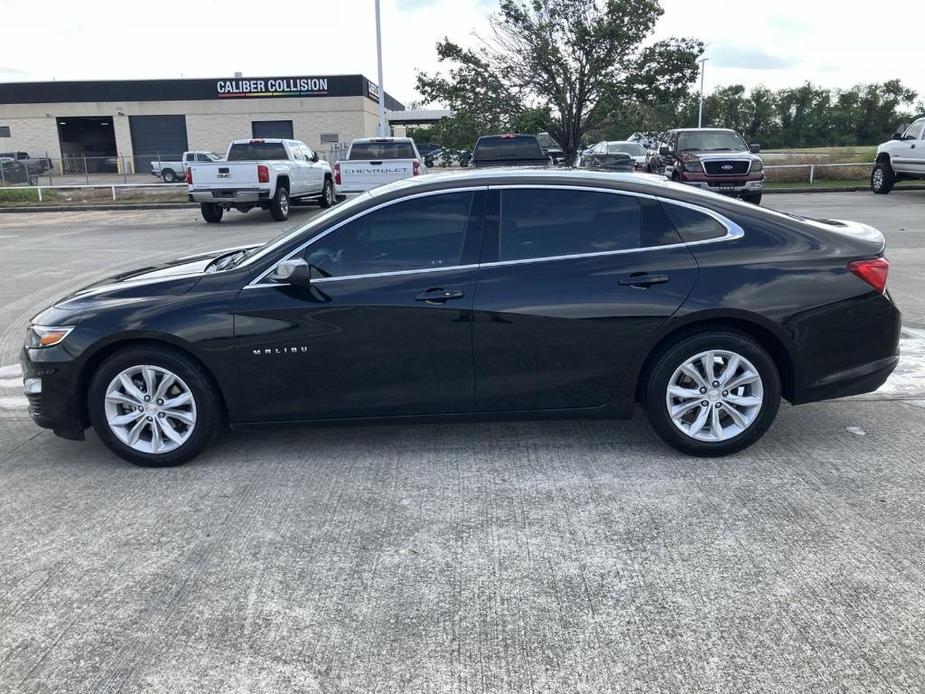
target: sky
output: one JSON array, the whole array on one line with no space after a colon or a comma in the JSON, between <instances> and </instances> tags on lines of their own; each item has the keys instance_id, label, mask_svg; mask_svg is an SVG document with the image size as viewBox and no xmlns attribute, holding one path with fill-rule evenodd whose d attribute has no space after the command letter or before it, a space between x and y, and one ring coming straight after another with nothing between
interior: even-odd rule
<instances>
[{"instance_id":1,"label":"sky","mask_svg":"<svg viewBox=\"0 0 925 694\"><path fill-rule=\"evenodd\" d=\"M0 55L0 82L93 79L148 79L186 77L231 77L237 70L247 76L317 76L361 73L376 81L374 0L280 0L262 5L251 0L43 0L0 0L0 24L4 38ZM765 3L744 3L739 0L661 0L665 12L656 28L655 37L691 36L707 42L706 91L729 84L764 85L775 88L799 85L807 80L828 87L846 87L858 82L898 78L925 97L925 41L891 41L887 51L880 36L899 30L889 14L852 10L853 3L836 0L777 0ZM444 36L467 45L476 42L472 32L486 34L488 13L497 10L497 0L381 0L385 89L404 104L416 99L415 76L418 69L432 71L439 68L434 46Z\"/></svg>"}]
</instances>

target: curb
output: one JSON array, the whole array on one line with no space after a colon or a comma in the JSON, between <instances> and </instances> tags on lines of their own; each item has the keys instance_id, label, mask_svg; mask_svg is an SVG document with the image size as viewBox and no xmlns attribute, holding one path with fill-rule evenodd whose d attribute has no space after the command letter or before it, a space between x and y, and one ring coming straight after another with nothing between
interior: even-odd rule
<instances>
[{"instance_id":1,"label":"curb","mask_svg":"<svg viewBox=\"0 0 925 694\"><path fill-rule=\"evenodd\" d=\"M869 186L841 186L821 187L792 187L794 188L782 187L764 188L762 193L767 194L804 193L827 193L850 192L870 192ZM925 185L913 185L909 186L895 187L893 191L918 191L925 190Z\"/></svg>"},{"instance_id":2,"label":"curb","mask_svg":"<svg viewBox=\"0 0 925 694\"><path fill-rule=\"evenodd\" d=\"M49 212L124 210L190 209L199 209L198 203L181 203L135 203L92 205L85 204L63 205L4 206L0 206L0 213L8 212L14 213Z\"/></svg>"}]
</instances>

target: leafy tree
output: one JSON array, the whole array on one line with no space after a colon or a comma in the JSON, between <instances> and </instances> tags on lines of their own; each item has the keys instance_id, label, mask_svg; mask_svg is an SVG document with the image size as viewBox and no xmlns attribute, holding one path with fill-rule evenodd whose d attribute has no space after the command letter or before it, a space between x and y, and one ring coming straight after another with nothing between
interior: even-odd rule
<instances>
[{"instance_id":1,"label":"leafy tree","mask_svg":"<svg viewBox=\"0 0 925 694\"><path fill-rule=\"evenodd\" d=\"M437 44L438 59L451 65L446 74L418 74L417 88L427 102L440 102L456 112L455 123L446 123L457 135L516 130L525 123L544 128L560 144L569 162L574 160L584 136L602 124L616 102L657 98L685 91L698 72L696 61L703 44L691 38L672 38L642 46L663 11L658 0L500 0L500 11L491 18L491 36L476 49L464 48L446 39Z\"/></svg>"}]
</instances>

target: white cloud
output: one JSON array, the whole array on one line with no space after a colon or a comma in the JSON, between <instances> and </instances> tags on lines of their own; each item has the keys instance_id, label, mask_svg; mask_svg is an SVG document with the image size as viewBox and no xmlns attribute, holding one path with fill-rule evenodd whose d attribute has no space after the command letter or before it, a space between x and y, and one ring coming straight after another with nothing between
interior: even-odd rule
<instances>
[{"instance_id":1,"label":"white cloud","mask_svg":"<svg viewBox=\"0 0 925 694\"><path fill-rule=\"evenodd\" d=\"M374 0L279 0L270 7L250 0L149 0L142 5L116 0L51 0L43 4L21 0L3 5L3 26L21 28L4 33L2 80L133 79L228 76L239 70L247 76L362 73L376 80ZM880 81L898 77L925 97L925 41L897 41L884 50L880 36L890 27L883 14L853 11L848 3L777 0L773 3L743 5L741 0L663 0L665 14L657 28L658 36L694 36L708 42L707 88L733 83L762 84L776 88L813 81L826 86L847 86L860 81ZM416 69L438 69L434 45L444 36L469 45L473 31L487 33L486 15L497 8L497 0L382 0L385 87L397 99L407 102L417 97L414 90Z\"/></svg>"}]
</instances>

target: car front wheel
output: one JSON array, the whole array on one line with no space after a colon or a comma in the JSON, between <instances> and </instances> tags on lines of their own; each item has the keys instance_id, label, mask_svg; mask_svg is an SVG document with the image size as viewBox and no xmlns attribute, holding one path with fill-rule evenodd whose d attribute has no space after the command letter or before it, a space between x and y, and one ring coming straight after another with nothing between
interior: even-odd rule
<instances>
[{"instance_id":1,"label":"car front wheel","mask_svg":"<svg viewBox=\"0 0 925 694\"><path fill-rule=\"evenodd\" d=\"M685 453L698 456L722 456L737 452L753 444L766 432L776 417L781 394L779 374L774 362L765 350L749 336L733 331L712 331L693 335L679 341L662 352L649 372L644 401L653 429L669 445Z\"/></svg>"},{"instance_id":2,"label":"car front wheel","mask_svg":"<svg viewBox=\"0 0 925 694\"><path fill-rule=\"evenodd\" d=\"M889 194L895 185L895 174L889 163L885 162L881 162L876 164L872 171L870 184L872 192L876 194Z\"/></svg>"},{"instance_id":3,"label":"car front wheel","mask_svg":"<svg viewBox=\"0 0 925 694\"><path fill-rule=\"evenodd\" d=\"M91 422L101 441L116 454L133 464L149 467L164 467L182 464L193 458L209 444L217 432L221 418L220 399L210 378L199 365L184 355L171 349L158 347L137 347L118 352L104 362L92 377L88 391L88 406Z\"/></svg>"}]
</instances>

